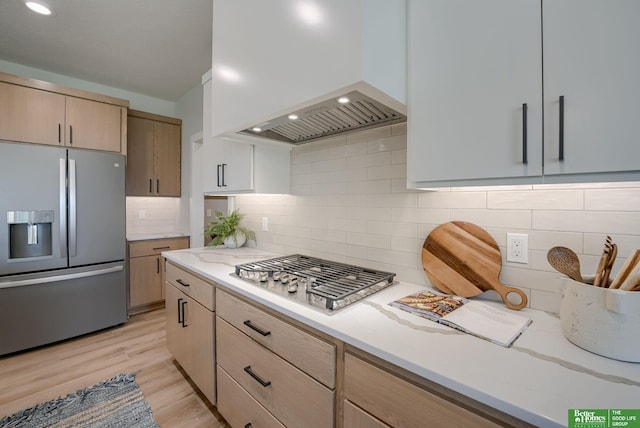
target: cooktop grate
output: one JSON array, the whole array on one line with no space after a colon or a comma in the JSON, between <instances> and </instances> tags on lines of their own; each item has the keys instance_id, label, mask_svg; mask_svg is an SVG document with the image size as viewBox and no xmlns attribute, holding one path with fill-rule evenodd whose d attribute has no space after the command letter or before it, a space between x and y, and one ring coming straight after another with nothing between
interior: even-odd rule
<instances>
[{"instance_id":1,"label":"cooktop grate","mask_svg":"<svg viewBox=\"0 0 640 428\"><path fill-rule=\"evenodd\" d=\"M270 280L276 283L287 275L287 282L291 282L294 277L300 285L305 285L306 294L313 296L314 301L320 300L324 305L326 309L333 310L358 300L393 283L394 273L385 272L316 258L297 254L238 265L235 268L235 274L241 277L253 279L258 282L266 282Z\"/></svg>"}]
</instances>

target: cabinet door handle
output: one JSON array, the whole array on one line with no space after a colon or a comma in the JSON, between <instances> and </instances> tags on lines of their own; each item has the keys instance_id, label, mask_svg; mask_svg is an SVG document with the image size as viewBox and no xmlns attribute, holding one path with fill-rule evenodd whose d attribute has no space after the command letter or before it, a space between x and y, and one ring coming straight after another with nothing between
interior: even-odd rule
<instances>
[{"instance_id":1,"label":"cabinet door handle","mask_svg":"<svg viewBox=\"0 0 640 428\"><path fill-rule=\"evenodd\" d=\"M256 326L252 324L251 320L247 320L242 323L245 325L258 333L263 336L269 336L271 333L272 332L263 330Z\"/></svg>"},{"instance_id":2,"label":"cabinet door handle","mask_svg":"<svg viewBox=\"0 0 640 428\"><path fill-rule=\"evenodd\" d=\"M161 250L169 249L172 247L168 246L165 246L161 247L154 247L153 249L154 251Z\"/></svg>"},{"instance_id":3,"label":"cabinet door handle","mask_svg":"<svg viewBox=\"0 0 640 428\"><path fill-rule=\"evenodd\" d=\"M564 160L564 96L560 96L559 99L559 160L562 161Z\"/></svg>"},{"instance_id":4,"label":"cabinet door handle","mask_svg":"<svg viewBox=\"0 0 640 428\"><path fill-rule=\"evenodd\" d=\"M248 423L243 427L246 428L252 428L252 423Z\"/></svg>"},{"instance_id":5,"label":"cabinet door handle","mask_svg":"<svg viewBox=\"0 0 640 428\"><path fill-rule=\"evenodd\" d=\"M223 163L222 166L222 187L226 187L225 178L225 168L227 164Z\"/></svg>"},{"instance_id":6,"label":"cabinet door handle","mask_svg":"<svg viewBox=\"0 0 640 428\"><path fill-rule=\"evenodd\" d=\"M189 325L185 323L185 307L188 302L185 300L184 299L181 303L182 318L181 323L182 327L184 328L188 326Z\"/></svg>"},{"instance_id":7,"label":"cabinet door handle","mask_svg":"<svg viewBox=\"0 0 640 428\"><path fill-rule=\"evenodd\" d=\"M220 182L221 176L221 164L218 164L217 167L217 187L221 187L221 180Z\"/></svg>"},{"instance_id":8,"label":"cabinet door handle","mask_svg":"<svg viewBox=\"0 0 640 428\"><path fill-rule=\"evenodd\" d=\"M522 151L523 149L522 158L522 163L527 165L528 161L527 156L528 152L527 147L527 118L528 108L527 103L523 103L522 106Z\"/></svg>"},{"instance_id":9,"label":"cabinet door handle","mask_svg":"<svg viewBox=\"0 0 640 428\"><path fill-rule=\"evenodd\" d=\"M157 272L159 275L160 271L160 259L158 258L156 258L157 266Z\"/></svg>"},{"instance_id":10,"label":"cabinet door handle","mask_svg":"<svg viewBox=\"0 0 640 428\"><path fill-rule=\"evenodd\" d=\"M159 179L156 179L156 193L160 193L159 190Z\"/></svg>"},{"instance_id":11,"label":"cabinet door handle","mask_svg":"<svg viewBox=\"0 0 640 428\"><path fill-rule=\"evenodd\" d=\"M271 383L270 381L265 381L256 374L251 370L251 366L247 366L243 368L246 373L247 373L264 387L268 387Z\"/></svg>"},{"instance_id":12,"label":"cabinet door handle","mask_svg":"<svg viewBox=\"0 0 640 428\"><path fill-rule=\"evenodd\" d=\"M153 193L152 188L152 180L150 177L149 182L149 193Z\"/></svg>"},{"instance_id":13,"label":"cabinet door handle","mask_svg":"<svg viewBox=\"0 0 640 428\"><path fill-rule=\"evenodd\" d=\"M69 128L70 128L69 143L71 145L73 145L73 138L72 125L70 125Z\"/></svg>"},{"instance_id":14,"label":"cabinet door handle","mask_svg":"<svg viewBox=\"0 0 640 428\"><path fill-rule=\"evenodd\" d=\"M181 298L180 297L177 301L178 307L178 323L180 324L184 324L183 317L181 302L184 300Z\"/></svg>"},{"instance_id":15,"label":"cabinet door handle","mask_svg":"<svg viewBox=\"0 0 640 428\"><path fill-rule=\"evenodd\" d=\"M181 280L182 279L177 279L176 282L181 285L185 287L189 287L191 285L188 283L186 283Z\"/></svg>"},{"instance_id":16,"label":"cabinet door handle","mask_svg":"<svg viewBox=\"0 0 640 428\"><path fill-rule=\"evenodd\" d=\"M58 125L58 141L60 145L62 143L61 138L61 127L62 129L60 122Z\"/></svg>"}]
</instances>

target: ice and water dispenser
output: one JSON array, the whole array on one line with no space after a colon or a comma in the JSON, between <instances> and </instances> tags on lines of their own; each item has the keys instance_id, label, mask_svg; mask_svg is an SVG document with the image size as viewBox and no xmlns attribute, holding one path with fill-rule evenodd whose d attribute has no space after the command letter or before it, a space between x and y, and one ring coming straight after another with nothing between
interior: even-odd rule
<instances>
[{"instance_id":1,"label":"ice and water dispenser","mask_svg":"<svg viewBox=\"0 0 640 428\"><path fill-rule=\"evenodd\" d=\"M9 261L24 261L35 258L52 256L52 235L54 216L54 210L43 210L39 211L11 211L7 212L7 222L9 230Z\"/></svg>"}]
</instances>

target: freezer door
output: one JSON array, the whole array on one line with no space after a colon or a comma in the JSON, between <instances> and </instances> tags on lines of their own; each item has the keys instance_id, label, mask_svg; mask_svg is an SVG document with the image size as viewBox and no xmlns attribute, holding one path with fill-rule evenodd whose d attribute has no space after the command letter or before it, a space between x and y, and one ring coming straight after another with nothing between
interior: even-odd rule
<instances>
[{"instance_id":1,"label":"freezer door","mask_svg":"<svg viewBox=\"0 0 640 428\"><path fill-rule=\"evenodd\" d=\"M126 255L125 160L123 155L85 150L68 149L69 169L69 263L72 267L120 260L124 260Z\"/></svg>"},{"instance_id":2,"label":"freezer door","mask_svg":"<svg viewBox=\"0 0 640 428\"><path fill-rule=\"evenodd\" d=\"M125 261L95 266L79 268L65 269L45 274L29 274L0 278L0 326L0 356L69 338L124 323L127 319L126 306L126 278Z\"/></svg>"},{"instance_id":3,"label":"freezer door","mask_svg":"<svg viewBox=\"0 0 640 428\"><path fill-rule=\"evenodd\" d=\"M67 150L57 147L5 142L0 140L0 276L62 268L67 267L67 257L64 239L65 173L64 166ZM51 214L53 220L47 224L43 221L38 235L34 236L32 232L36 229L27 223L20 224L22 218L35 218L44 213ZM47 251L40 247L44 241L51 239L46 243ZM13 249L10 240L10 234L13 234ZM34 247L38 251L30 251Z\"/></svg>"}]
</instances>

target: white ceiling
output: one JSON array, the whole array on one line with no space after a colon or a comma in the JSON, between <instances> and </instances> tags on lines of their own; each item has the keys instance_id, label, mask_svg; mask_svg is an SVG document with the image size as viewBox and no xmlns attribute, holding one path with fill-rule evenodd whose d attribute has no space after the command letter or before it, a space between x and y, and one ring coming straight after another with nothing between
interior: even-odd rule
<instances>
[{"instance_id":1,"label":"white ceiling","mask_svg":"<svg viewBox=\"0 0 640 428\"><path fill-rule=\"evenodd\" d=\"M211 66L211 48L212 0L43 0L54 12L54 16L43 16L32 12L24 6L23 0L0 0L0 60L16 63L167 100L173 101L201 82L201 77Z\"/></svg>"}]
</instances>

